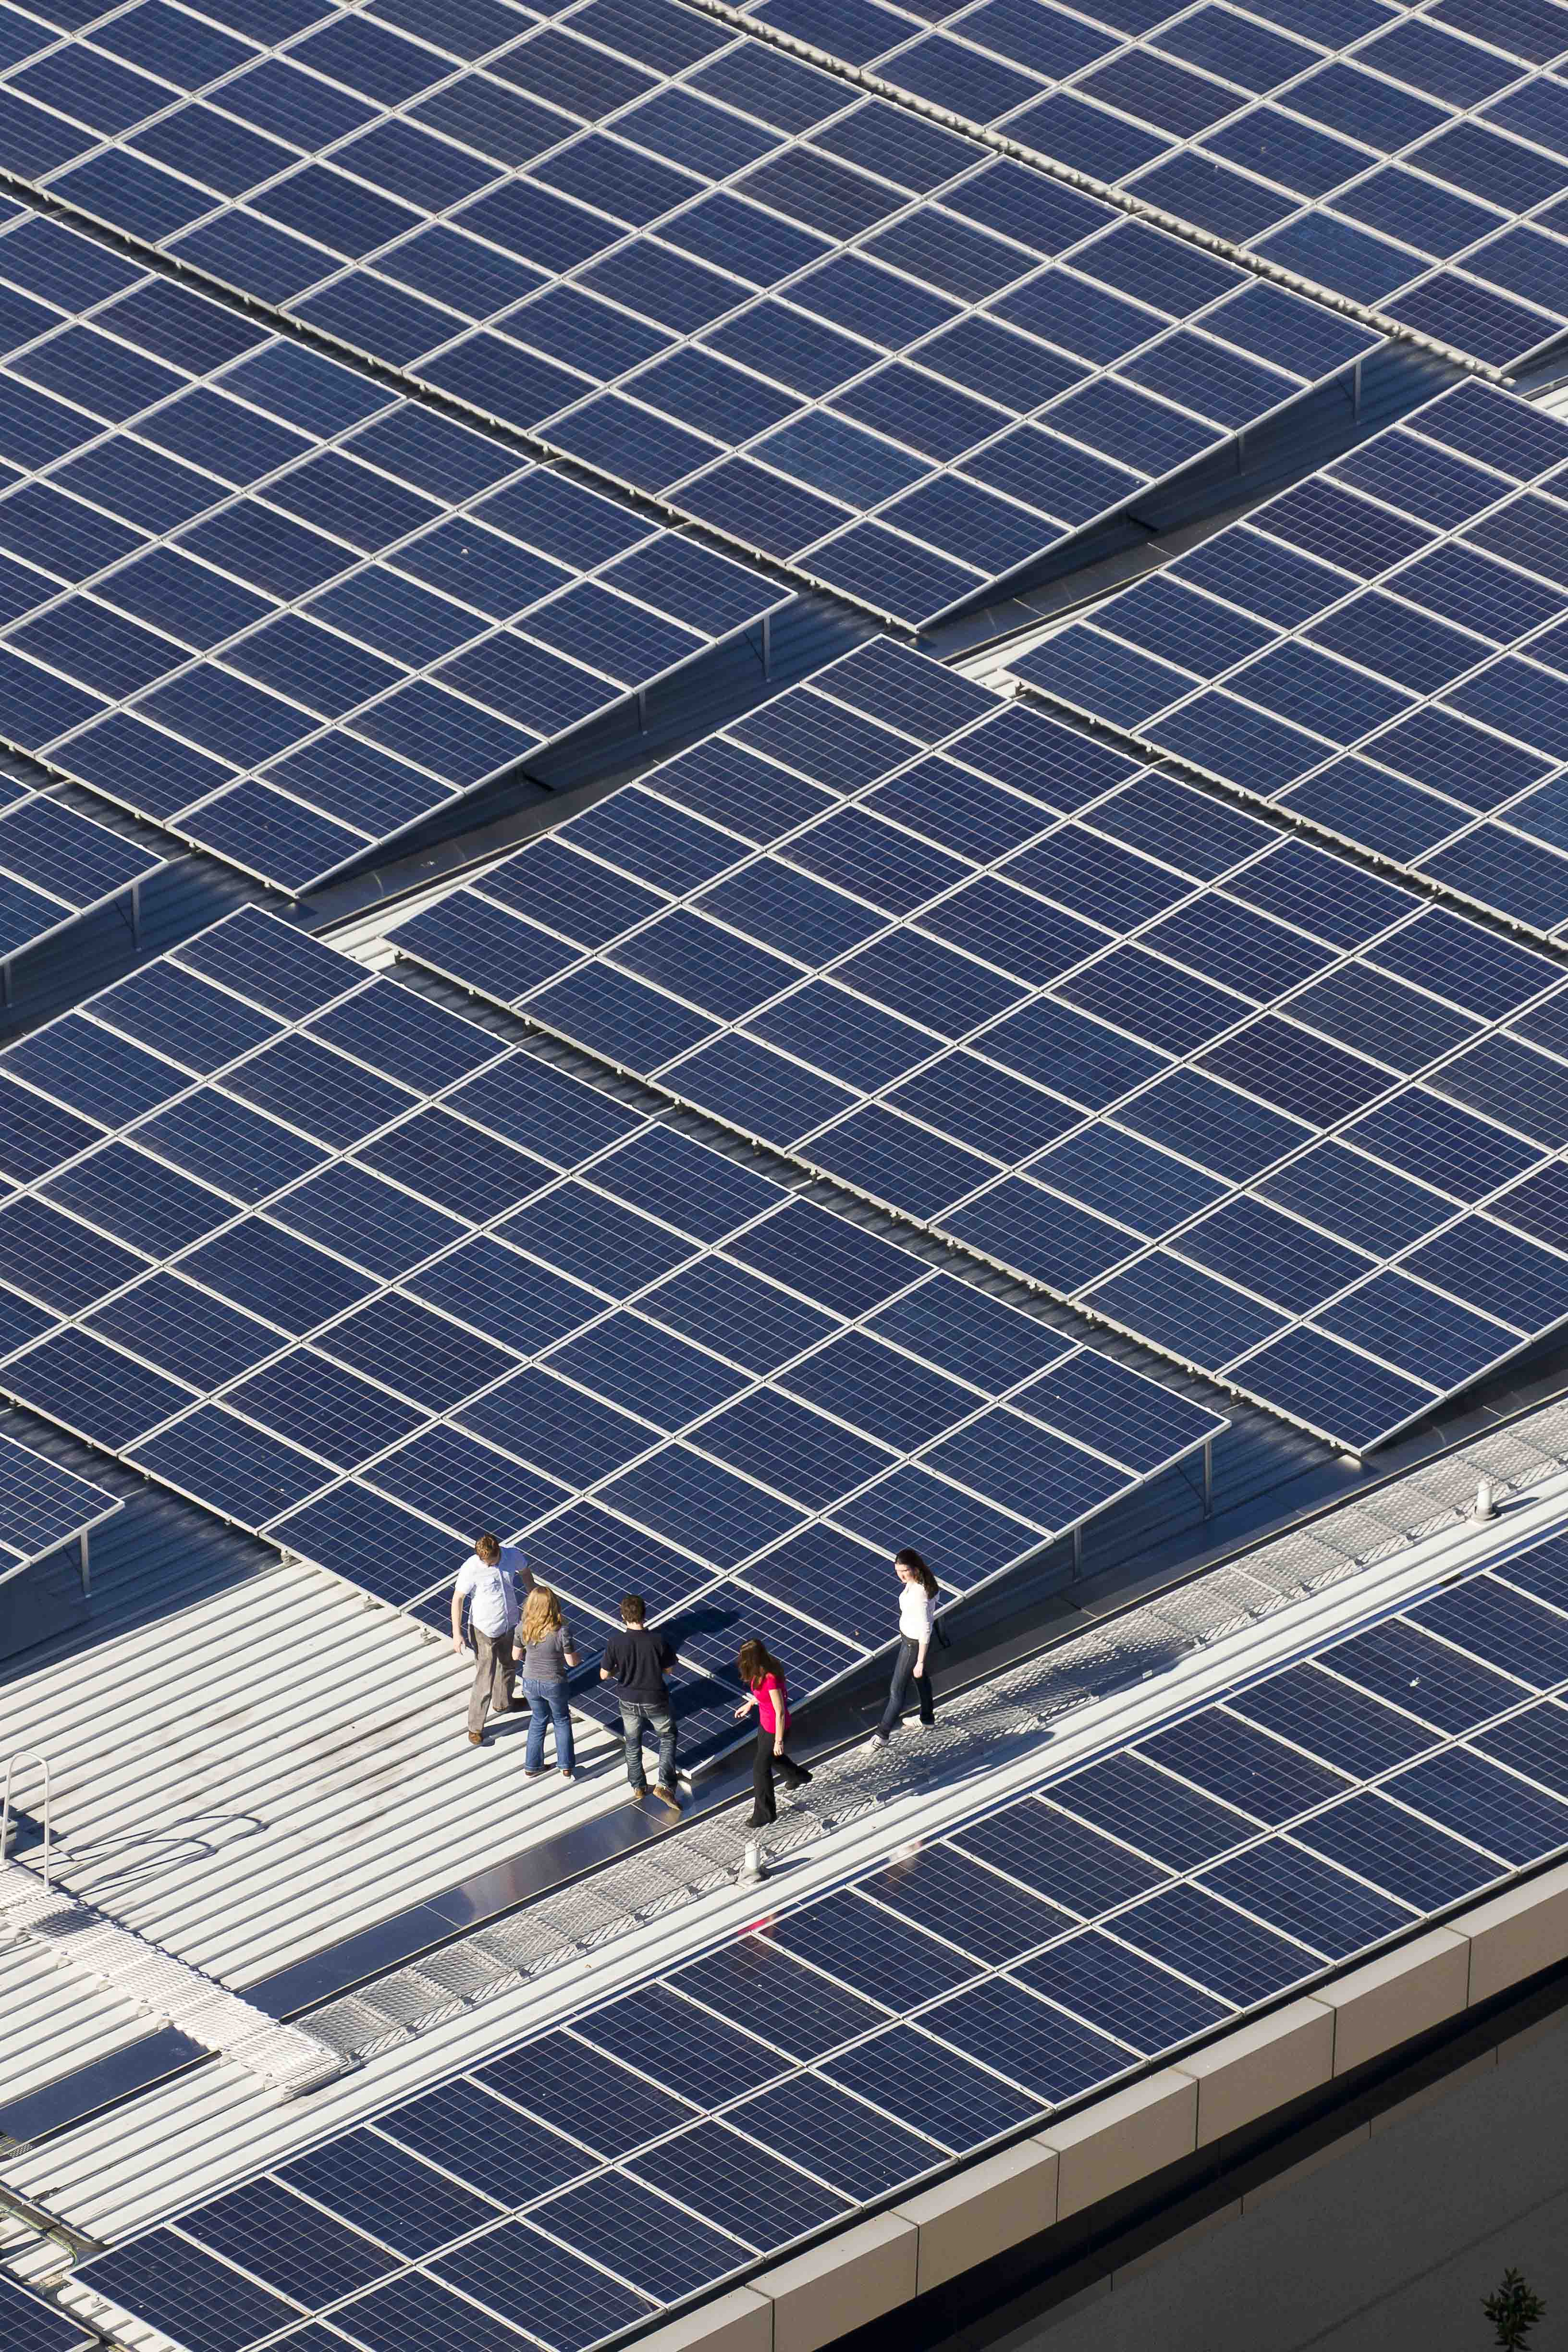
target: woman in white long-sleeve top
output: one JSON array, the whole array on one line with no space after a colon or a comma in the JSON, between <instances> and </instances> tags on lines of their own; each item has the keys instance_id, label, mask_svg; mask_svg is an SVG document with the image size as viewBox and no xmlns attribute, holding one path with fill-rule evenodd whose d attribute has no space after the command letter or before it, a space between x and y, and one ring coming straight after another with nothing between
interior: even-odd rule
<instances>
[{"instance_id":1,"label":"woman in white long-sleeve top","mask_svg":"<svg viewBox=\"0 0 1568 2352\"><path fill-rule=\"evenodd\" d=\"M935 1614L939 1583L917 1550L906 1548L897 1554L894 1564L901 1585L900 1602L900 1647L893 1667L886 1706L872 1742L884 1745L899 1724L911 1683L918 1702L921 1727L930 1727L934 1722L934 1706L928 1663L929 1651L935 1633Z\"/></svg>"}]
</instances>

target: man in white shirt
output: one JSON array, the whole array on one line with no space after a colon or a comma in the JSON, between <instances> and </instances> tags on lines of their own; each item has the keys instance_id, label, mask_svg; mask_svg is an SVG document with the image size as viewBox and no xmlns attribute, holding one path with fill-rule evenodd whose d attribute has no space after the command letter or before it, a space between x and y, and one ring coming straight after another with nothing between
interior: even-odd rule
<instances>
[{"instance_id":1,"label":"man in white shirt","mask_svg":"<svg viewBox=\"0 0 1568 2352\"><path fill-rule=\"evenodd\" d=\"M492 1706L499 1716L511 1711L515 1668L512 1636L520 1618L519 1585L525 1593L533 1583L524 1553L516 1546L502 1546L496 1535L485 1532L477 1538L473 1550L458 1571L452 1597L451 1625L454 1651L460 1659L466 1655L461 1622L464 1602L467 1599L477 1665L468 1709L468 1738L470 1746L483 1746L485 1716Z\"/></svg>"}]
</instances>

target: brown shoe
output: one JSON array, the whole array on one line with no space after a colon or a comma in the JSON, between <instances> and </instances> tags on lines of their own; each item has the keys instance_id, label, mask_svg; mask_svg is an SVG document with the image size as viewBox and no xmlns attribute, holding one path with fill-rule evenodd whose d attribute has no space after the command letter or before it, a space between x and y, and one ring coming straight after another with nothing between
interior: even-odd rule
<instances>
[{"instance_id":1,"label":"brown shoe","mask_svg":"<svg viewBox=\"0 0 1568 2352\"><path fill-rule=\"evenodd\" d=\"M659 1801L674 1812L679 1813L681 1810L681 1800L677 1790L656 1785L653 1793Z\"/></svg>"},{"instance_id":2,"label":"brown shoe","mask_svg":"<svg viewBox=\"0 0 1568 2352\"><path fill-rule=\"evenodd\" d=\"M478 1748L485 1746L485 1740L483 1733L470 1730L467 1733L468 1741L470 1746Z\"/></svg>"}]
</instances>

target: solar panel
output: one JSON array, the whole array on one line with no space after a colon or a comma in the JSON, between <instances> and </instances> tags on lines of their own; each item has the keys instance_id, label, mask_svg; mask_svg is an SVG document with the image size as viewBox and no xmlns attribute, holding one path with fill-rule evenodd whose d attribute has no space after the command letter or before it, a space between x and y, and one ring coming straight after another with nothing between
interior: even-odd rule
<instances>
[{"instance_id":1,"label":"solar panel","mask_svg":"<svg viewBox=\"0 0 1568 2352\"><path fill-rule=\"evenodd\" d=\"M970 0L734 0L725 17L799 42L860 69L877 89L1005 137L1030 155L1197 228L1237 252L1483 363L1516 367L1568 330L1562 83L1555 73L1568 48L1554 6L1424 8L1371 5L1327 9L1140 6L1131 12L1107 0L1065 6Z\"/></svg>"},{"instance_id":2,"label":"solar panel","mask_svg":"<svg viewBox=\"0 0 1568 2352\"><path fill-rule=\"evenodd\" d=\"M688 1748L731 1735L733 1651L746 1630L763 1630L805 1695L882 1644L887 1552L921 1535L952 1595L972 1590L1209 1440L1225 1423L1215 1413L599 1092L257 909L237 915L0 1055L0 1083L66 1119L51 1144L29 1124L0 1213L0 1300L15 1309L0 1388L224 1516L426 1617L444 1611L457 1549L483 1523L517 1534L589 1630L617 1623L619 1593L641 1589L681 1654Z\"/></svg>"},{"instance_id":3,"label":"solar panel","mask_svg":"<svg viewBox=\"0 0 1568 2352\"><path fill-rule=\"evenodd\" d=\"M212 26L213 53L174 70L163 54L122 62L150 1L118 31L87 28L16 62L0 83L0 129L18 170L48 195L577 461L880 614L918 625L953 608L1360 361L1377 337L1116 211L668 0L562 13L497 9L471 40L446 23L364 23L357 6L335 5L264 49L260 35ZM603 614L595 598L561 599L549 616L547 680ZM647 562L680 613L674 557Z\"/></svg>"},{"instance_id":4,"label":"solar panel","mask_svg":"<svg viewBox=\"0 0 1568 2352\"><path fill-rule=\"evenodd\" d=\"M764 619L790 599L777 584L368 378L45 219L0 202L0 733L16 749L259 878L296 892L310 888ZM37 796L0 809L0 956L153 870L159 860Z\"/></svg>"},{"instance_id":5,"label":"solar panel","mask_svg":"<svg viewBox=\"0 0 1568 2352\"><path fill-rule=\"evenodd\" d=\"M109 1490L66 1469L10 1437L0 1437L0 1582L43 1556L84 1535L120 1510L120 1501Z\"/></svg>"},{"instance_id":6,"label":"solar panel","mask_svg":"<svg viewBox=\"0 0 1568 2352\"><path fill-rule=\"evenodd\" d=\"M89 2352L94 2340L58 2307L42 2301L10 2279L0 2279L0 2346L4 2352Z\"/></svg>"},{"instance_id":7,"label":"solar panel","mask_svg":"<svg viewBox=\"0 0 1568 2352\"><path fill-rule=\"evenodd\" d=\"M849 2214L1209 2034L1348 1960L1421 1931L1433 1914L1568 1849L1568 1709L1563 1706L1568 1538L1555 1532L1308 1649L1121 1748L977 1802L947 1828L668 1969L658 1979L614 1994L313 2151L79 2266L75 2282L164 2331L187 2352L218 2352L208 2317L222 2263L241 2264L250 2296L222 2352L242 2352L266 2328L321 2310L351 2343L382 2347L384 2312L416 2296L421 2342L504 2343L510 2319L552 2352L621 2338L672 2303L707 2291ZM1468 1664L1478 1677L1440 1728L1418 1712L1429 1685ZM1511 1669L1533 1633L1548 1663L1521 1683ZM1376 1660L1394 1643L1408 1672L1384 1687ZM1119 1814L1110 1793L1117 1776L1134 1810ZM543 2086L571 2082L564 2107Z\"/></svg>"},{"instance_id":8,"label":"solar panel","mask_svg":"<svg viewBox=\"0 0 1568 2352\"><path fill-rule=\"evenodd\" d=\"M1035 691L1454 894L1550 938L1568 929L1568 839L1560 816L1568 736L1562 713L1568 572L1561 550L1568 427L1494 388L1470 383L1437 399L1162 572L1019 657L1015 674Z\"/></svg>"},{"instance_id":9,"label":"solar panel","mask_svg":"<svg viewBox=\"0 0 1568 2352\"><path fill-rule=\"evenodd\" d=\"M63 930L80 917L136 889L166 863L162 857L38 791L33 792L0 774L0 964Z\"/></svg>"},{"instance_id":10,"label":"solar panel","mask_svg":"<svg viewBox=\"0 0 1568 2352\"><path fill-rule=\"evenodd\" d=\"M1468 920L900 647L862 648L489 870L392 933L399 950L756 1139L1358 1451L1380 1441L1568 1314L1568 1225L1555 1209L1556 1156L1568 1139L1559 967ZM740 832L712 797L716 777L744 777L766 760L814 786L815 801ZM549 944L550 973L513 990L510 958L473 951L472 908ZM1109 1373L1071 1376L1094 1415L1114 1411ZM620 933L577 910L606 903L597 877L626 896Z\"/></svg>"}]
</instances>

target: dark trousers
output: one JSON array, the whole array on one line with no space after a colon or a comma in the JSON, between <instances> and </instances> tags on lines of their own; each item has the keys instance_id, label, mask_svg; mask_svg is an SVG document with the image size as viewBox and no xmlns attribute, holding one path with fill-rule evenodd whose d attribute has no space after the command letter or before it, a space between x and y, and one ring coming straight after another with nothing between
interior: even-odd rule
<instances>
[{"instance_id":1,"label":"dark trousers","mask_svg":"<svg viewBox=\"0 0 1568 2352\"><path fill-rule=\"evenodd\" d=\"M619 1705L628 1783L636 1792L646 1793L641 1730L645 1722L655 1733L658 1742L658 1785L672 1793L677 1789L677 1735L668 1699L656 1703L622 1698Z\"/></svg>"},{"instance_id":2,"label":"dark trousers","mask_svg":"<svg viewBox=\"0 0 1568 2352\"><path fill-rule=\"evenodd\" d=\"M773 1731L759 1727L753 1766L753 1810L751 1825L755 1827L773 1822L776 1817L773 1784L775 1774L790 1790L805 1784L813 1778L809 1769L799 1766L785 1754L774 1754Z\"/></svg>"},{"instance_id":3,"label":"dark trousers","mask_svg":"<svg viewBox=\"0 0 1568 2352\"><path fill-rule=\"evenodd\" d=\"M889 1734L898 1726L911 1684L918 1701L921 1723L929 1725L934 1722L932 1686L929 1670L922 1675L916 1677L913 1671L919 1654L919 1643L905 1636L901 1639L891 1674L888 1698L879 1727L883 1736Z\"/></svg>"},{"instance_id":4,"label":"dark trousers","mask_svg":"<svg viewBox=\"0 0 1568 2352\"><path fill-rule=\"evenodd\" d=\"M492 1706L498 1714L507 1713L511 1707L515 1671L512 1635L510 1631L492 1637L473 1627L472 1638L476 1654L476 1670L468 1705L468 1729L475 1734L482 1730L488 1711Z\"/></svg>"}]
</instances>

